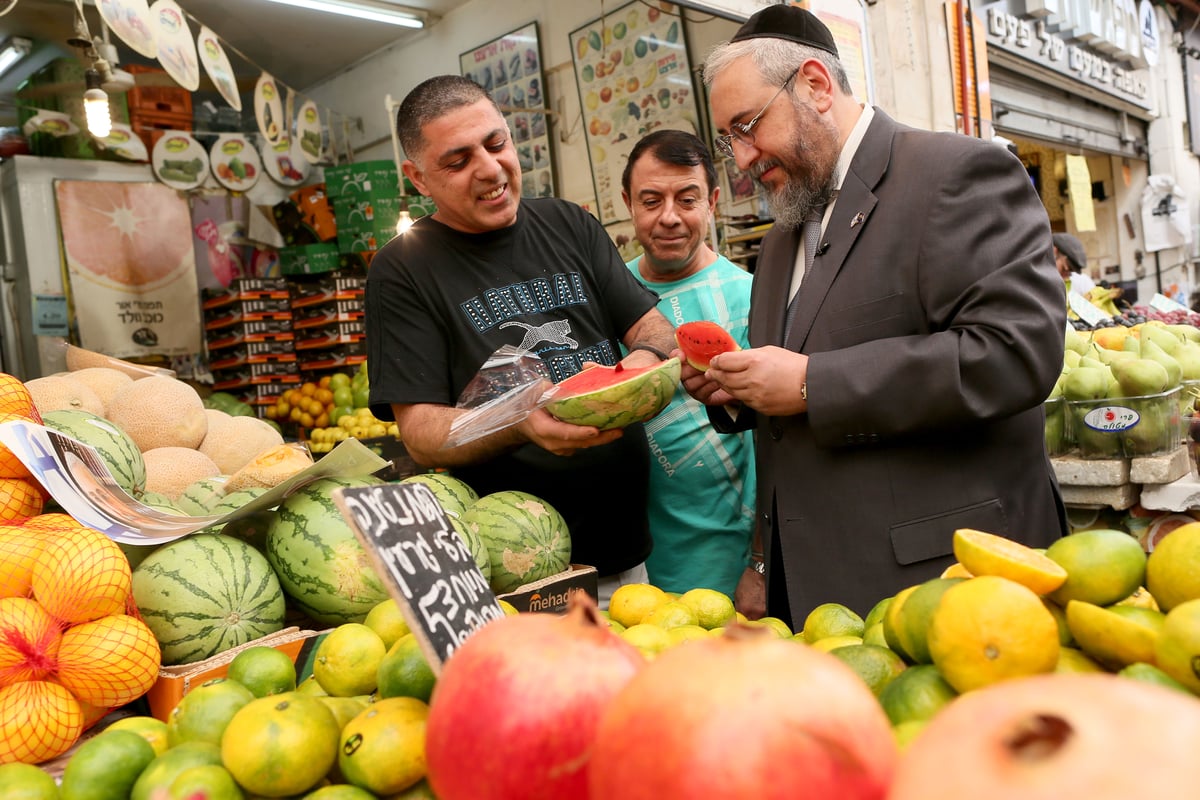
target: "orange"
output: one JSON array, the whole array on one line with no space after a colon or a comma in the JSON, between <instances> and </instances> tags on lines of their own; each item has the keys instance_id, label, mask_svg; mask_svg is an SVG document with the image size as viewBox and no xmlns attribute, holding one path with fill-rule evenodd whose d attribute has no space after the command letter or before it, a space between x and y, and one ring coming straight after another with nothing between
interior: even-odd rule
<instances>
[{"instance_id":1,"label":"orange","mask_svg":"<svg viewBox=\"0 0 1200 800\"><path fill-rule=\"evenodd\" d=\"M1064 607L1072 600L1080 600L1101 606L1110 605L1130 596L1144 581L1147 559L1146 554L1137 540L1123 530L1091 529L1072 534L1055 541L1046 551L1046 557L1061 565L1067 572L1067 580L1049 594L1050 599Z\"/></svg>"},{"instance_id":2,"label":"orange","mask_svg":"<svg viewBox=\"0 0 1200 800\"><path fill-rule=\"evenodd\" d=\"M221 753L222 763L247 792L268 797L280 797L308 792L322 780L336 761L339 744L339 730L332 712L318 699L295 692L255 699L239 710L230 721L222 738Z\"/></svg>"},{"instance_id":3,"label":"orange","mask_svg":"<svg viewBox=\"0 0 1200 800\"><path fill-rule=\"evenodd\" d=\"M116 614L73 626L63 632L58 649L58 680L82 701L101 707L115 707L131 702L146 693L158 678L161 659L159 644L150 630L141 620L124 614Z\"/></svg>"},{"instance_id":4,"label":"orange","mask_svg":"<svg viewBox=\"0 0 1200 800\"><path fill-rule=\"evenodd\" d=\"M963 578L935 578L918 585L915 590L908 595L898 610L897 624L901 626L901 639L913 663L931 663L932 659L928 644L928 631L934 611L946 590L964 580Z\"/></svg>"},{"instance_id":5,"label":"orange","mask_svg":"<svg viewBox=\"0 0 1200 800\"><path fill-rule=\"evenodd\" d=\"M341 732L341 745L338 750L338 769L348 782L380 796L390 795L405 790L423 778L426 772L425 747L425 734L429 708L424 702L411 698L397 698L378 700L349 722Z\"/></svg>"},{"instance_id":6,"label":"orange","mask_svg":"<svg viewBox=\"0 0 1200 800\"><path fill-rule=\"evenodd\" d=\"M393 598L388 598L378 604L368 611L363 623L379 635L386 648L390 648L397 640L411 631L401 611L398 602Z\"/></svg>"},{"instance_id":7,"label":"orange","mask_svg":"<svg viewBox=\"0 0 1200 800\"><path fill-rule=\"evenodd\" d=\"M1184 524L1171 531L1159 541L1147 559L1145 585L1162 610L1168 612L1176 606L1193 599L1200 598L1200 571L1197 567L1200 562L1200 522Z\"/></svg>"},{"instance_id":8,"label":"orange","mask_svg":"<svg viewBox=\"0 0 1200 800\"><path fill-rule=\"evenodd\" d=\"M910 663L915 663L912 648L907 641L908 631L902 623L901 610L908 597L919 588L919 584L904 588L894 595L883 613L882 622L884 636L887 646Z\"/></svg>"},{"instance_id":9,"label":"orange","mask_svg":"<svg viewBox=\"0 0 1200 800\"><path fill-rule=\"evenodd\" d=\"M642 622L645 617L657 608L670 600L663 590L650 584L640 583L633 583L620 586L614 591L610 599L608 610L611 618L627 628L634 626Z\"/></svg>"},{"instance_id":10,"label":"orange","mask_svg":"<svg viewBox=\"0 0 1200 800\"><path fill-rule=\"evenodd\" d=\"M39 533L24 526L12 525L0 525L0 597L21 597L30 595L32 575L44 538Z\"/></svg>"},{"instance_id":11,"label":"orange","mask_svg":"<svg viewBox=\"0 0 1200 800\"><path fill-rule=\"evenodd\" d=\"M1153 663L1156 642L1165 623L1165 617L1161 612L1133 606L1113 606L1105 608L1081 601L1070 601L1066 610L1068 624L1079 649L1108 669L1115 670L1135 662Z\"/></svg>"},{"instance_id":12,"label":"orange","mask_svg":"<svg viewBox=\"0 0 1200 800\"><path fill-rule=\"evenodd\" d=\"M58 529L44 541L31 576L31 593L51 615L69 624L86 622L124 611L131 592L132 575L128 560L115 541L97 530L82 527L71 530Z\"/></svg>"},{"instance_id":13,"label":"orange","mask_svg":"<svg viewBox=\"0 0 1200 800\"><path fill-rule=\"evenodd\" d=\"M1155 658L1157 665L1172 678L1181 683L1194 693L1200 694L1200 598L1180 604L1167 613L1161 632L1155 645Z\"/></svg>"},{"instance_id":14,"label":"orange","mask_svg":"<svg viewBox=\"0 0 1200 800\"><path fill-rule=\"evenodd\" d=\"M347 697L370 693L376 690L378 670L387 650L378 634L362 623L345 623L336 627L325 636L317 648L313 665L313 674L326 692L333 696Z\"/></svg>"},{"instance_id":15,"label":"orange","mask_svg":"<svg viewBox=\"0 0 1200 800\"><path fill-rule=\"evenodd\" d=\"M31 395L24 383L14 376L6 373L0 373L0 413L17 415L26 419L38 419L33 400Z\"/></svg>"},{"instance_id":16,"label":"orange","mask_svg":"<svg viewBox=\"0 0 1200 800\"><path fill-rule=\"evenodd\" d=\"M1067 579L1067 572L1063 567L1035 549L998 535L971 529L963 528L955 531L953 539L954 554L960 564L973 576L984 576L989 575L1003 577L1027 587L1038 595L1045 594L1061 586Z\"/></svg>"},{"instance_id":17,"label":"orange","mask_svg":"<svg viewBox=\"0 0 1200 800\"><path fill-rule=\"evenodd\" d=\"M637 648L648 658L653 658L672 645L672 640L667 630L656 625L639 623L620 631L618 635Z\"/></svg>"},{"instance_id":18,"label":"orange","mask_svg":"<svg viewBox=\"0 0 1200 800\"><path fill-rule=\"evenodd\" d=\"M225 728L236 712L256 698L248 688L236 681L225 678L217 678L205 682L186 693L168 715L167 725L169 746L173 747L187 741L201 741L219 745Z\"/></svg>"},{"instance_id":19,"label":"orange","mask_svg":"<svg viewBox=\"0 0 1200 800\"><path fill-rule=\"evenodd\" d=\"M18 762L39 763L61 755L76 743L83 729L83 715L78 701L64 686L46 681L23 681L0 689L0 763Z\"/></svg>"},{"instance_id":20,"label":"orange","mask_svg":"<svg viewBox=\"0 0 1200 800\"><path fill-rule=\"evenodd\" d=\"M31 474L22 461L6 445L0 444L0 477L7 478L19 478L26 479L31 478ZM0 411L0 422L28 420L25 415Z\"/></svg>"},{"instance_id":21,"label":"orange","mask_svg":"<svg viewBox=\"0 0 1200 800\"><path fill-rule=\"evenodd\" d=\"M0 478L0 522L14 522L39 515L42 511L46 499L39 484L31 478Z\"/></svg>"},{"instance_id":22,"label":"orange","mask_svg":"<svg viewBox=\"0 0 1200 800\"><path fill-rule=\"evenodd\" d=\"M1059 658L1054 671L1058 673L1071 672L1075 673L1082 672L1105 672L1104 667L1080 650L1065 646L1060 648Z\"/></svg>"},{"instance_id":23,"label":"orange","mask_svg":"<svg viewBox=\"0 0 1200 800\"><path fill-rule=\"evenodd\" d=\"M965 580L946 589L933 613L928 632L928 646L933 662L956 691L963 692L1003 680L1053 671L1058 661L1060 644L1057 625L1038 595L1024 585L999 576L984 575Z\"/></svg>"},{"instance_id":24,"label":"orange","mask_svg":"<svg viewBox=\"0 0 1200 800\"><path fill-rule=\"evenodd\" d=\"M56 661L61 638L61 626L32 599L18 597L0 598L0 687L21 681L40 680L50 676L57 667Z\"/></svg>"}]
</instances>

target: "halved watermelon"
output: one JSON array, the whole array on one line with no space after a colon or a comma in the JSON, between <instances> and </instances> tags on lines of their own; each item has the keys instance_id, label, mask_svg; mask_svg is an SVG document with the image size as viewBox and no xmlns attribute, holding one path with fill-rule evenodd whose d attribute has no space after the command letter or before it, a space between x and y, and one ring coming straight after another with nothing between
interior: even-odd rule
<instances>
[{"instance_id":1,"label":"halved watermelon","mask_svg":"<svg viewBox=\"0 0 1200 800\"><path fill-rule=\"evenodd\" d=\"M631 368L597 365L582 371L556 385L553 398L546 406L546 410L559 420L578 425L594 426L602 430L622 428L634 423L648 420L662 411L670 402L679 383L680 361L673 358L652 366Z\"/></svg>"},{"instance_id":2,"label":"halved watermelon","mask_svg":"<svg viewBox=\"0 0 1200 800\"><path fill-rule=\"evenodd\" d=\"M697 370L707 371L712 358L722 353L740 350L741 348L731 335L719 324L708 321L694 321L681 324L675 329L675 339L689 364Z\"/></svg>"}]
</instances>

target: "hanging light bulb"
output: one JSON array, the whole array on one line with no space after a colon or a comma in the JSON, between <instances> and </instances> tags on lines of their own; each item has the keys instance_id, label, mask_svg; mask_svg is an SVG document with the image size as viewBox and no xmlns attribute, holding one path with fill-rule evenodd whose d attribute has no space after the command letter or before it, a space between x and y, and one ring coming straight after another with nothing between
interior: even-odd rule
<instances>
[{"instance_id":1,"label":"hanging light bulb","mask_svg":"<svg viewBox=\"0 0 1200 800\"><path fill-rule=\"evenodd\" d=\"M396 227L396 231L398 235L406 233L413 225L415 221L413 220L409 211L407 210L403 210L399 212L398 221Z\"/></svg>"},{"instance_id":2,"label":"hanging light bulb","mask_svg":"<svg viewBox=\"0 0 1200 800\"><path fill-rule=\"evenodd\" d=\"M85 115L88 131L93 137L101 139L106 138L111 132L112 123L108 96L101 87L102 79L100 72L94 69L89 69L85 75L87 88L83 95Z\"/></svg>"}]
</instances>

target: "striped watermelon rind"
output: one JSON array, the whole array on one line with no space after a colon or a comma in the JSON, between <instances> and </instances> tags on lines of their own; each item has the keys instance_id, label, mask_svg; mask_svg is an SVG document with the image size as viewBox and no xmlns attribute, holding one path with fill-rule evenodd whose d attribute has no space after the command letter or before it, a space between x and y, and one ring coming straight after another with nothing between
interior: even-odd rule
<instances>
[{"instance_id":1,"label":"striped watermelon rind","mask_svg":"<svg viewBox=\"0 0 1200 800\"><path fill-rule=\"evenodd\" d=\"M555 395L545 407L550 414L559 420L577 425L593 426L601 430L617 429L650 419L665 409L672 399L679 384L680 362L676 357L652 367L627 369L599 365L591 367L563 381L555 387Z\"/></svg>"},{"instance_id":2,"label":"striped watermelon rind","mask_svg":"<svg viewBox=\"0 0 1200 800\"><path fill-rule=\"evenodd\" d=\"M229 478L227 474L199 479L188 485L175 500L177 507L187 515L194 516L203 516L213 513L210 509L222 499L225 485Z\"/></svg>"},{"instance_id":3,"label":"striped watermelon rind","mask_svg":"<svg viewBox=\"0 0 1200 800\"><path fill-rule=\"evenodd\" d=\"M565 570L570 564L571 541L567 525L558 511L545 501L528 493L510 490L493 493L480 498L464 513L463 522L482 539L489 552L490 582L492 588L498 594L512 591L521 585L540 580Z\"/></svg>"},{"instance_id":4,"label":"striped watermelon rind","mask_svg":"<svg viewBox=\"0 0 1200 800\"><path fill-rule=\"evenodd\" d=\"M458 517L447 515L453 528L463 540L485 580L490 582L491 573L490 562L490 552L477 531Z\"/></svg>"},{"instance_id":5,"label":"striped watermelon rind","mask_svg":"<svg viewBox=\"0 0 1200 800\"><path fill-rule=\"evenodd\" d=\"M338 487L377 485L383 481L368 478L327 478L309 484L287 498L274 512L275 518L266 532L265 553L293 607L319 622L331 625L363 621L370 610L389 596L366 553L331 497L331 491Z\"/></svg>"},{"instance_id":6,"label":"striped watermelon rind","mask_svg":"<svg viewBox=\"0 0 1200 800\"><path fill-rule=\"evenodd\" d=\"M116 483L131 496L139 496L146 487L146 466L141 452L131 437L117 425L91 412L75 409L61 409L48 412L42 418L43 425L93 447L100 455Z\"/></svg>"},{"instance_id":7,"label":"striped watermelon rind","mask_svg":"<svg viewBox=\"0 0 1200 800\"><path fill-rule=\"evenodd\" d=\"M425 473L415 475L402 479L399 483L422 483L428 487L448 515L452 517L460 517L470 505L479 499L478 493L465 482L445 473Z\"/></svg>"},{"instance_id":8,"label":"striped watermelon rind","mask_svg":"<svg viewBox=\"0 0 1200 800\"><path fill-rule=\"evenodd\" d=\"M280 630L284 627L285 599L280 583L266 558L248 544L234 538L207 534L194 534L164 545L149 555L133 570L132 593L140 614L161 645L163 665L187 664L209 658L233 647Z\"/></svg>"}]
</instances>

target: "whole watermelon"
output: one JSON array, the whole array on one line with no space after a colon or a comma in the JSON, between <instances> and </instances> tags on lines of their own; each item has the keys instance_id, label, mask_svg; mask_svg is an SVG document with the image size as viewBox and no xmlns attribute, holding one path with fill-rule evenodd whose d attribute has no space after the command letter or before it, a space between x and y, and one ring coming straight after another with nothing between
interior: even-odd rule
<instances>
[{"instance_id":1,"label":"whole watermelon","mask_svg":"<svg viewBox=\"0 0 1200 800\"><path fill-rule=\"evenodd\" d=\"M276 510L265 536L265 552L293 606L316 621L331 625L363 621L370 610L389 596L362 546L332 499L331 490L340 487L376 485L382 481L368 478L327 478L309 484L286 499Z\"/></svg>"},{"instance_id":2,"label":"whole watermelon","mask_svg":"<svg viewBox=\"0 0 1200 800\"><path fill-rule=\"evenodd\" d=\"M188 664L208 658L236 646L282 629L284 624L285 600L279 581L264 556L246 543L231 537L207 534L193 534L164 545L148 555L133 571L132 594L142 617L161 645L163 665Z\"/></svg>"},{"instance_id":3,"label":"whole watermelon","mask_svg":"<svg viewBox=\"0 0 1200 800\"><path fill-rule=\"evenodd\" d=\"M491 587L498 594L512 591L522 584L537 581L565 570L570 563L571 541L567 525L558 511L545 501L533 495L518 491L502 491L483 496L468 508L461 519L467 527L481 538L489 553Z\"/></svg>"},{"instance_id":4,"label":"whole watermelon","mask_svg":"<svg viewBox=\"0 0 1200 800\"><path fill-rule=\"evenodd\" d=\"M131 437L115 424L93 413L83 410L64 409L46 412L42 418L44 425L94 448L104 462L116 483L130 496L138 496L145 489L146 477L145 463L141 452Z\"/></svg>"},{"instance_id":5,"label":"whole watermelon","mask_svg":"<svg viewBox=\"0 0 1200 800\"><path fill-rule=\"evenodd\" d=\"M452 517L461 517L465 510L479 498L478 493L465 482L445 473L425 473L415 475L402 479L399 483L422 483L429 488L445 512Z\"/></svg>"}]
</instances>

